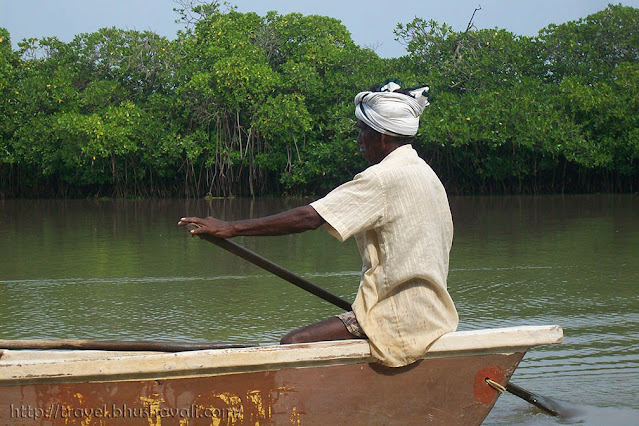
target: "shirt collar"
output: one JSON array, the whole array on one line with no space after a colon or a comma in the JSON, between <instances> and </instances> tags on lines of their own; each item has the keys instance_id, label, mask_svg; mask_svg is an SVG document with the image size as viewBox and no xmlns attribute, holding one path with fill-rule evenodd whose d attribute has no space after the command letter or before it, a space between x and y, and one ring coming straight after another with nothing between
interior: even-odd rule
<instances>
[{"instance_id":1,"label":"shirt collar","mask_svg":"<svg viewBox=\"0 0 639 426\"><path fill-rule=\"evenodd\" d=\"M413 153L417 154L416 153L411 144L406 144L397 148L387 155L380 163L380 164L391 158L403 156L408 155L413 155Z\"/></svg>"}]
</instances>

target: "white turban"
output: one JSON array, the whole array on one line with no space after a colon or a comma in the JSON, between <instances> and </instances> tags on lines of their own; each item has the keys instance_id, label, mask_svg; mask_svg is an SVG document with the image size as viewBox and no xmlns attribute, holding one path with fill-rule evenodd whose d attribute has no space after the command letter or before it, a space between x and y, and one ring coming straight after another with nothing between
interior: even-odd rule
<instances>
[{"instance_id":1,"label":"white turban","mask_svg":"<svg viewBox=\"0 0 639 426\"><path fill-rule=\"evenodd\" d=\"M429 90L428 86L409 91L410 95L394 92L401 87L394 82L390 82L381 88L380 92L367 91L358 93L355 98L355 114L357 118L378 132L392 136L401 137L409 137L416 135L419 125L419 118L424 109L429 103L426 95Z\"/></svg>"}]
</instances>

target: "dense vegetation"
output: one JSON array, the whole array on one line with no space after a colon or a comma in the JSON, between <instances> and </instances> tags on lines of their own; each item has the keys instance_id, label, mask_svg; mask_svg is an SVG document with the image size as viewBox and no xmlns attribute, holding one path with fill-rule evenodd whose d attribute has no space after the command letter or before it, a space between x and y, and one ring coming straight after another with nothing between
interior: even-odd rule
<instances>
[{"instance_id":1,"label":"dense vegetation","mask_svg":"<svg viewBox=\"0 0 639 426\"><path fill-rule=\"evenodd\" d=\"M397 77L407 85L430 84L431 105L424 114L414 146L438 173L451 193L526 193L596 191L636 191L639 186L639 9L616 5L577 21L546 27L535 37L520 36L501 29L453 31L449 26L418 18L396 28L397 39L407 44L408 54L402 58L380 59L373 51L354 44L347 29L338 20L321 16L240 13L212 3L181 11L184 18L196 17L171 41L152 33L111 29L79 35L68 44L53 38L23 40L14 52L7 30L0 28L0 197L61 196L213 196L321 193L346 180L365 167L356 147L352 96L389 77Z\"/></svg>"}]
</instances>

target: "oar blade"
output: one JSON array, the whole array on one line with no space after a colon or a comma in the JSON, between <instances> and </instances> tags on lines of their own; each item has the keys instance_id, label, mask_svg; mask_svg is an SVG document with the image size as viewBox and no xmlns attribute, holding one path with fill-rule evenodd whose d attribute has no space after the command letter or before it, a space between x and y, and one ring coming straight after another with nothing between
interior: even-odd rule
<instances>
[{"instance_id":1,"label":"oar blade","mask_svg":"<svg viewBox=\"0 0 639 426\"><path fill-rule=\"evenodd\" d=\"M553 416L566 417L565 412L568 412L558 402L552 399L538 395L509 382L506 386L507 391L521 398L540 409L548 414Z\"/></svg>"}]
</instances>

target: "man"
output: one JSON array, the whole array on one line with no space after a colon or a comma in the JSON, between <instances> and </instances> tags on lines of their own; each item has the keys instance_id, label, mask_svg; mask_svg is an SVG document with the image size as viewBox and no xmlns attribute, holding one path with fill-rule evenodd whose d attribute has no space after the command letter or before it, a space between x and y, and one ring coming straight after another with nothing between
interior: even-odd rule
<instances>
[{"instance_id":1,"label":"man","mask_svg":"<svg viewBox=\"0 0 639 426\"><path fill-rule=\"evenodd\" d=\"M426 96L428 86L407 92L394 82L389 82L376 92L361 92L355 97L357 124L360 130L358 138L362 155L371 165L352 180L331 191L327 196L310 204L268 217L228 222L212 218L182 218L178 224L182 226L192 223L202 226L191 231L192 235L208 234L223 238L238 236L281 235L313 230L321 226L341 242L355 236L363 262L360 286L351 311L293 331L282 339L282 344L358 338L369 338L372 356L383 364L392 367L404 366L420 358L438 336L456 330L458 318L454 305L447 291L446 283L453 228L447 197L442 184L430 167L420 158L410 144L419 127L419 117L428 103Z\"/></svg>"}]
</instances>

